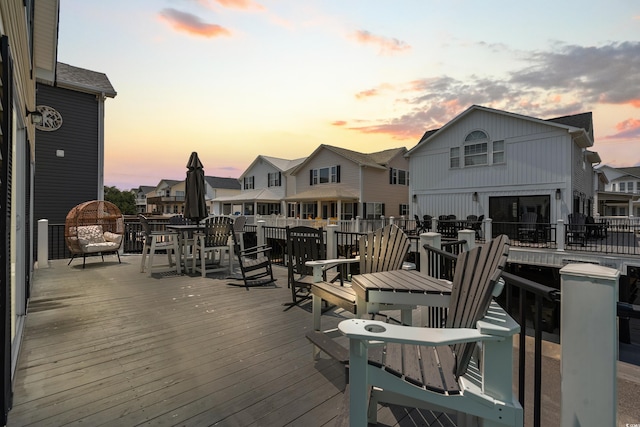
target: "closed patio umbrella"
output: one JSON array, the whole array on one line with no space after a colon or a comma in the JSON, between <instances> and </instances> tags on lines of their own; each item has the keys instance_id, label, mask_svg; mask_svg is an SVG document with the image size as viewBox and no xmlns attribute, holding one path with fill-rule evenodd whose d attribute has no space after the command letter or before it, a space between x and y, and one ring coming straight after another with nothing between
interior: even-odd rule
<instances>
[{"instance_id":1,"label":"closed patio umbrella","mask_svg":"<svg viewBox=\"0 0 640 427\"><path fill-rule=\"evenodd\" d=\"M186 174L184 217L195 222L202 220L208 216L205 200L205 196L206 192L203 166L198 157L197 152L192 152L187 165L188 170Z\"/></svg>"}]
</instances>

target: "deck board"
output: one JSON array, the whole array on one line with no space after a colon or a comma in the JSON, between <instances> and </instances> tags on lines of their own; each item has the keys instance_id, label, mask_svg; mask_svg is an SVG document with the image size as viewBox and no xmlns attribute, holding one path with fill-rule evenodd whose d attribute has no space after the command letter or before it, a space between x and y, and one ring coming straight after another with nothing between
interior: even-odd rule
<instances>
[{"instance_id":1,"label":"deck board","mask_svg":"<svg viewBox=\"0 0 640 427\"><path fill-rule=\"evenodd\" d=\"M309 304L284 311L283 303L290 300L285 268L274 266L278 288L249 288L227 286L230 281L215 275L210 276L165 274L152 277L139 273L140 256L125 255L121 265L109 258L90 257L83 271L81 264L66 266L66 260L51 261L51 268L36 270L14 384L13 407L9 413L8 426L117 425L190 426L212 425L229 426L333 426L343 400L344 366L323 354L318 362L311 359L312 348L305 336L313 324ZM378 411L379 426L454 425L449 415L381 405ZM627 411L618 415L627 422L639 419L635 399L621 399L636 382L627 384L619 379L619 406ZM340 311L323 316L323 328L332 328L351 313ZM559 417L555 406L547 404L542 407L545 425L553 425ZM557 361L544 357L547 376L557 382L559 376ZM637 348L639 322L632 322L633 345L624 345L632 350Z\"/></svg>"},{"instance_id":2,"label":"deck board","mask_svg":"<svg viewBox=\"0 0 640 427\"><path fill-rule=\"evenodd\" d=\"M317 362L312 359L312 349L304 334L311 329L312 320L309 305L285 311L282 304L290 299L290 292L286 287L286 269L274 266L278 287L249 288L230 286L222 274L213 274L205 278L195 275L162 274L151 277L139 272L140 256L130 255L122 258L122 264L97 257L88 259L85 270L79 265L67 266L65 260L52 261L50 268L36 271L15 382L13 407L9 414L8 426L47 425L185 425L189 426L214 425L248 426L295 425L313 426L332 425L343 398L344 366L323 355ZM333 327L350 313L341 311L323 317L323 325ZM402 420L396 419L382 408L386 425L395 425ZM409 419L405 410L399 418Z\"/></svg>"}]
</instances>

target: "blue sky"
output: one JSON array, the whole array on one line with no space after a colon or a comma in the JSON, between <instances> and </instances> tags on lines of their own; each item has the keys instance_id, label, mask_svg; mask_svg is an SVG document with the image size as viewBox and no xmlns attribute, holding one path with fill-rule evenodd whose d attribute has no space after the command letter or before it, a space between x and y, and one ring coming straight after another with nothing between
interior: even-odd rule
<instances>
[{"instance_id":1,"label":"blue sky","mask_svg":"<svg viewBox=\"0 0 640 427\"><path fill-rule=\"evenodd\" d=\"M208 0L61 0L58 61L107 74L118 95L106 101L105 154L105 184L124 189L156 184L162 179L184 179L189 153L198 151L207 175L238 177L258 154L293 159L307 156L321 143L367 152L403 146L413 148L424 131L440 127L474 103L543 119L589 111L594 113L595 147L604 163L614 166L640 166L640 3L627 0L602 2L554 1L523 2L455 0L451 1L311 0L300 1Z\"/></svg>"}]
</instances>

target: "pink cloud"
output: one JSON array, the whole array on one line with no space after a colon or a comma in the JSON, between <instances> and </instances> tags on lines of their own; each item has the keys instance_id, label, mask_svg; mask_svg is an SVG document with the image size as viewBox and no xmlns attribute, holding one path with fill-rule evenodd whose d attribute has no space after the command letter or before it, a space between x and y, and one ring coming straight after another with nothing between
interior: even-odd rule
<instances>
[{"instance_id":1,"label":"pink cloud","mask_svg":"<svg viewBox=\"0 0 640 427\"><path fill-rule=\"evenodd\" d=\"M251 0L215 0L218 4L224 7L245 10L265 10L264 6Z\"/></svg>"},{"instance_id":2,"label":"pink cloud","mask_svg":"<svg viewBox=\"0 0 640 427\"><path fill-rule=\"evenodd\" d=\"M626 120L615 125L615 127L618 132L615 134L606 136L605 139L625 139L640 138L640 119L630 118Z\"/></svg>"},{"instance_id":3,"label":"pink cloud","mask_svg":"<svg viewBox=\"0 0 640 427\"><path fill-rule=\"evenodd\" d=\"M394 90L393 85L387 83L383 83L374 88L364 90L355 94L356 99L363 99L376 96L382 95L382 92L386 91L390 91Z\"/></svg>"},{"instance_id":4,"label":"pink cloud","mask_svg":"<svg viewBox=\"0 0 640 427\"><path fill-rule=\"evenodd\" d=\"M159 15L161 19L168 23L174 30L187 33L192 35L210 38L213 37L230 36L231 32L222 26L215 24L209 24L204 22L197 16L189 13L183 12L170 8L166 8L161 11Z\"/></svg>"},{"instance_id":5,"label":"pink cloud","mask_svg":"<svg viewBox=\"0 0 640 427\"><path fill-rule=\"evenodd\" d=\"M411 49L411 46L405 42L395 38L391 38L375 35L365 30L358 30L351 35L358 42L364 44L370 44L379 47L381 54L390 54L399 53Z\"/></svg>"},{"instance_id":6,"label":"pink cloud","mask_svg":"<svg viewBox=\"0 0 640 427\"><path fill-rule=\"evenodd\" d=\"M336 126L341 127L346 125L348 123L345 121L341 120L337 120L333 122L332 121L332 126Z\"/></svg>"}]
</instances>

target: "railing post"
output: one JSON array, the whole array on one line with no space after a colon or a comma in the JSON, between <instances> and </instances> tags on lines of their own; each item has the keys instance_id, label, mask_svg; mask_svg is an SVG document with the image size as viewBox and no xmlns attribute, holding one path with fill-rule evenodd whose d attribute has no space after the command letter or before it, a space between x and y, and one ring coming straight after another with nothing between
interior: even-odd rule
<instances>
[{"instance_id":1,"label":"railing post","mask_svg":"<svg viewBox=\"0 0 640 427\"><path fill-rule=\"evenodd\" d=\"M356 216L355 221L355 228L354 232L357 233L361 232L360 231L360 219L362 219L358 216Z\"/></svg>"},{"instance_id":2,"label":"railing post","mask_svg":"<svg viewBox=\"0 0 640 427\"><path fill-rule=\"evenodd\" d=\"M564 251L565 249L565 227L564 220L562 219L558 219L557 222L556 232L556 236L557 250L560 251Z\"/></svg>"},{"instance_id":3,"label":"railing post","mask_svg":"<svg viewBox=\"0 0 640 427\"><path fill-rule=\"evenodd\" d=\"M475 241L475 232L476 231L472 230L463 229L458 231L458 240L465 240L466 242L463 247L463 251L468 251L472 249L476 246Z\"/></svg>"},{"instance_id":4,"label":"railing post","mask_svg":"<svg viewBox=\"0 0 640 427\"><path fill-rule=\"evenodd\" d=\"M428 266L430 260L427 252L424 248L425 244L437 249L441 249L441 234L433 232L428 232L420 235L420 239L419 246L418 250L420 259L420 272L423 276L428 277L429 275L429 264ZM433 277L440 277L440 271L432 271ZM434 269L439 269L439 263L435 264Z\"/></svg>"},{"instance_id":5,"label":"railing post","mask_svg":"<svg viewBox=\"0 0 640 427\"><path fill-rule=\"evenodd\" d=\"M257 228L256 227L257 244L258 246L265 245L265 240L266 242L264 228L266 221L261 219L256 222Z\"/></svg>"},{"instance_id":6,"label":"railing post","mask_svg":"<svg viewBox=\"0 0 640 427\"><path fill-rule=\"evenodd\" d=\"M389 224L391 225L395 224L395 217L391 216L389 218ZM384 216L382 217L383 221L383 226L384 224Z\"/></svg>"},{"instance_id":7,"label":"railing post","mask_svg":"<svg viewBox=\"0 0 640 427\"><path fill-rule=\"evenodd\" d=\"M617 396L616 388L618 351L617 316L618 284L620 274L618 270L592 264L569 264L560 270L561 278L561 396L562 400L561 415L561 426L568 427L577 425L616 426Z\"/></svg>"},{"instance_id":8,"label":"railing post","mask_svg":"<svg viewBox=\"0 0 640 427\"><path fill-rule=\"evenodd\" d=\"M490 218L485 218L483 222L483 234L482 236L485 242L491 241L492 237L492 219Z\"/></svg>"},{"instance_id":9,"label":"railing post","mask_svg":"<svg viewBox=\"0 0 640 427\"><path fill-rule=\"evenodd\" d=\"M37 260L37 264L38 268L49 268L49 263L48 242L49 238L48 233L48 219L42 219L38 221L38 241Z\"/></svg>"},{"instance_id":10,"label":"railing post","mask_svg":"<svg viewBox=\"0 0 640 427\"><path fill-rule=\"evenodd\" d=\"M337 236L336 232L338 231L338 225L334 224L327 225L327 232L326 251L327 259L338 259L337 252Z\"/></svg>"}]
</instances>

